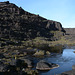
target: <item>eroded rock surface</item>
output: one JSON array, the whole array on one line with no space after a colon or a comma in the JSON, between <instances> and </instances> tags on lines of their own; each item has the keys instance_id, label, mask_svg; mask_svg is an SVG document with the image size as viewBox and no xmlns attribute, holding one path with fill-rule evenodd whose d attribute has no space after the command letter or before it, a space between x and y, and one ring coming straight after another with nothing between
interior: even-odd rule
<instances>
[{"instance_id":1,"label":"eroded rock surface","mask_svg":"<svg viewBox=\"0 0 75 75\"><path fill-rule=\"evenodd\" d=\"M36 69L46 71L44 70L48 70L59 67L58 65L53 63L49 63L45 61L41 61L37 63Z\"/></svg>"},{"instance_id":2,"label":"eroded rock surface","mask_svg":"<svg viewBox=\"0 0 75 75\"><path fill-rule=\"evenodd\" d=\"M9 3L9 1L5 2L0 2L0 38L5 38L6 40L6 38L10 39L21 40L31 39L37 37L45 37L50 38L54 35L53 34L49 32L52 31L56 31L65 32L65 31L62 27L61 23L59 22L54 21L50 20L48 20L38 15L32 14L24 10L20 7L19 7L12 3ZM13 42L8 42L11 43L13 44ZM8 43L7 41L6 43Z\"/></svg>"}]
</instances>

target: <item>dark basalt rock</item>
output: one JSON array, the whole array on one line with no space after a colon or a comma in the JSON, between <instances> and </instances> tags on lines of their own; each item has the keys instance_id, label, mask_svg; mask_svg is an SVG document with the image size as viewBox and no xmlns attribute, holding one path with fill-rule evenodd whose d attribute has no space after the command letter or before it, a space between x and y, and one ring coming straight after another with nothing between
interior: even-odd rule
<instances>
[{"instance_id":1,"label":"dark basalt rock","mask_svg":"<svg viewBox=\"0 0 75 75\"><path fill-rule=\"evenodd\" d=\"M7 65L0 61L0 72L4 72L9 71L7 70L14 71L16 68L16 66L12 65Z\"/></svg>"},{"instance_id":2,"label":"dark basalt rock","mask_svg":"<svg viewBox=\"0 0 75 75\"><path fill-rule=\"evenodd\" d=\"M32 61L28 59L23 59L23 60L27 65L27 67L31 67L29 68L34 67L32 65Z\"/></svg>"},{"instance_id":3,"label":"dark basalt rock","mask_svg":"<svg viewBox=\"0 0 75 75\"><path fill-rule=\"evenodd\" d=\"M20 67L26 68L27 67L32 67L32 61L31 61L28 59L12 59L10 63L10 65Z\"/></svg>"},{"instance_id":4,"label":"dark basalt rock","mask_svg":"<svg viewBox=\"0 0 75 75\"><path fill-rule=\"evenodd\" d=\"M61 23L59 22L54 21L50 20L48 20L38 15L32 14L26 11L25 11L20 7L19 7L12 3L9 3L9 1L5 2L0 2L0 38L14 39L17 40L24 40L31 39L37 37L43 37L50 38L54 35L49 32L52 31L56 31L65 32L65 31L62 27Z\"/></svg>"},{"instance_id":5,"label":"dark basalt rock","mask_svg":"<svg viewBox=\"0 0 75 75\"><path fill-rule=\"evenodd\" d=\"M4 64L1 60L0 62L0 72L2 72L4 68Z\"/></svg>"},{"instance_id":6,"label":"dark basalt rock","mask_svg":"<svg viewBox=\"0 0 75 75\"><path fill-rule=\"evenodd\" d=\"M11 66L16 66L17 67L24 68L28 67L28 65L24 60L18 59L12 59L10 63Z\"/></svg>"},{"instance_id":7,"label":"dark basalt rock","mask_svg":"<svg viewBox=\"0 0 75 75\"><path fill-rule=\"evenodd\" d=\"M0 59L5 58L4 54L0 53Z\"/></svg>"}]
</instances>

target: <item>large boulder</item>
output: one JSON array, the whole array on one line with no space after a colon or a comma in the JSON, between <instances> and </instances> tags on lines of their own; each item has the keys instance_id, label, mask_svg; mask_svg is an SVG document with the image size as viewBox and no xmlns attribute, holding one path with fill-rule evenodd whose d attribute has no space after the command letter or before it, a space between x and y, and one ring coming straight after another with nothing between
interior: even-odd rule
<instances>
[{"instance_id":1,"label":"large boulder","mask_svg":"<svg viewBox=\"0 0 75 75\"><path fill-rule=\"evenodd\" d=\"M32 67L32 61L28 59L23 59L24 61L28 66L28 67Z\"/></svg>"},{"instance_id":2,"label":"large boulder","mask_svg":"<svg viewBox=\"0 0 75 75\"><path fill-rule=\"evenodd\" d=\"M16 66L17 67L21 67L25 68L26 67L32 67L32 61L28 59L12 59L10 63L10 65Z\"/></svg>"},{"instance_id":3,"label":"large boulder","mask_svg":"<svg viewBox=\"0 0 75 75\"><path fill-rule=\"evenodd\" d=\"M4 63L0 61L0 72L5 72L12 71L16 71L16 66L14 65L4 64Z\"/></svg>"},{"instance_id":4,"label":"large boulder","mask_svg":"<svg viewBox=\"0 0 75 75\"><path fill-rule=\"evenodd\" d=\"M21 59L13 59L12 61L11 59L10 65L22 68L26 68L27 67L27 63L23 60Z\"/></svg>"},{"instance_id":5,"label":"large boulder","mask_svg":"<svg viewBox=\"0 0 75 75\"><path fill-rule=\"evenodd\" d=\"M59 67L59 65L53 63L49 63L45 61L41 61L37 63L36 68L36 69L41 70L48 70Z\"/></svg>"}]
</instances>

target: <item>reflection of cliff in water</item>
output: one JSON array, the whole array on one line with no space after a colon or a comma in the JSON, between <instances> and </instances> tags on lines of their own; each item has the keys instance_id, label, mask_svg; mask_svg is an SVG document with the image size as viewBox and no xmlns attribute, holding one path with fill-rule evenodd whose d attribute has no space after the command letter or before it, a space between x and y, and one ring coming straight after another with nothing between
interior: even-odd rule
<instances>
[{"instance_id":1,"label":"reflection of cliff in water","mask_svg":"<svg viewBox=\"0 0 75 75\"><path fill-rule=\"evenodd\" d=\"M63 51L63 45L57 45L55 46L51 46L46 48L45 50L47 50L53 53L62 53Z\"/></svg>"}]
</instances>

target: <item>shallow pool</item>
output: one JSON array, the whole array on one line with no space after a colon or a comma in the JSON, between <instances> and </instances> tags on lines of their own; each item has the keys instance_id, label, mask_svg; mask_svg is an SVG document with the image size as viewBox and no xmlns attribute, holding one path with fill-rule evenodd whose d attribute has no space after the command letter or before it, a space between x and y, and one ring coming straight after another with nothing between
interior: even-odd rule
<instances>
[{"instance_id":1,"label":"shallow pool","mask_svg":"<svg viewBox=\"0 0 75 75\"><path fill-rule=\"evenodd\" d=\"M75 52L74 54L75 49L64 49L62 54L53 54L52 56L44 58L44 60L50 63L54 63L59 64L59 67L45 72L41 72L40 70L40 75L54 75L59 74L66 71L72 70L72 65L75 65Z\"/></svg>"}]
</instances>

